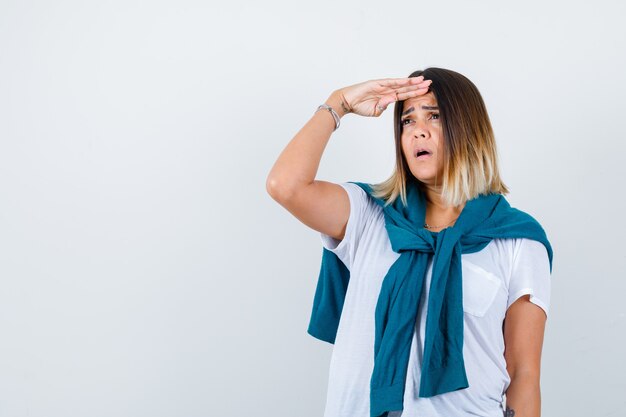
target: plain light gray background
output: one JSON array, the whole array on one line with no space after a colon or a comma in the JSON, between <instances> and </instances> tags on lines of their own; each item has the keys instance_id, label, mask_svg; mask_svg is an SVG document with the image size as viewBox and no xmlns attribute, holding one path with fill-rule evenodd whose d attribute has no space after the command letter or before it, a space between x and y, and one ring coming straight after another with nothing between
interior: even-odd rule
<instances>
[{"instance_id":1,"label":"plain light gray background","mask_svg":"<svg viewBox=\"0 0 626 417\"><path fill-rule=\"evenodd\" d=\"M404 77L416 69L437 65L463 73L477 85L487 105L498 142L503 178L512 191L509 202L535 216L546 229L555 251L551 309L542 355L543 416L622 416L626 406L623 352L626 339L624 224L624 118L626 33L623 24L626 9L622 1L505 3L497 1L303 2L238 2L216 5L201 1L98 1L0 1L0 417L323 416L331 346L306 334L322 250L319 234L299 222L265 193L265 179L278 154L334 89L373 78ZM392 111L377 119L347 115L328 145L317 178L337 182L353 180L376 182L387 178L393 166Z\"/></svg>"}]
</instances>

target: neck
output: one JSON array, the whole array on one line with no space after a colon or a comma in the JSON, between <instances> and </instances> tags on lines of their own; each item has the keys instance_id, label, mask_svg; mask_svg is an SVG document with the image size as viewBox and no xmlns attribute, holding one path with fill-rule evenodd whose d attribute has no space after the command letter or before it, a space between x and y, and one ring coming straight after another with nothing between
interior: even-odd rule
<instances>
[{"instance_id":1,"label":"neck","mask_svg":"<svg viewBox=\"0 0 626 417\"><path fill-rule=\"evenodd\" d=\"M424 184L423 187L428 205L433 206L438 209L444 209L449 208L445 206L443 201L441 187L437 186L428 185Z\"/></svg>"},{"instance_id":2,"label":"neck","mask_svg":"<svg viewBox=\"0 0 626 417\"><path fill-rule=\"evenodd\" d=\"M465 204L458 206L448 206L443 202L441 186L438 186L423 184L423 190L424 190L427 202L425 222L431 226L444 226L442 227L433 227L429 229L437 231L444 229L443 228L452 226L455 223L450 223L456 220L464 208Z\"/></svg>"}]
</instances>

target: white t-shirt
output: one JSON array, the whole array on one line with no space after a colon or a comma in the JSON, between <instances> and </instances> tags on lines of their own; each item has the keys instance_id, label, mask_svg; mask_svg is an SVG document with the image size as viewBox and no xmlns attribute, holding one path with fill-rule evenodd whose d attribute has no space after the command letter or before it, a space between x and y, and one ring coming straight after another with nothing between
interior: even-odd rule
<instances>
[{"instance_id":1,"label":"white t-shirt","mask_svg":"<svg viewBox=\"0 0 626 417\"><path fill-rule=\"evenodd\" d=\"M550 295L550 269L547 251L541 242L523 239L493 239L482 251L462 255L463 302L464 314L464 341L463 352L469 387L428 398L418 398L429 286L432 272L432 254L430 259L412 341L405 388L403 411L390 412L387 417L458 417L469 416L502 417L504 394L510 382L504 355L503 322L507 308L522 295L530 294L530 301L542 308L548 314ZM348 193L350 201L350 213L344 238L341 242L321 232L323 246L337 255L350 271L350 278L331 358L326 406L324 417L370 417L370 380L374 363L375 308L383 280L389 268L400 255L392 250L385 226L383 210L358 185L346 182L340 184Z\"/></svg>"}]
</instances>

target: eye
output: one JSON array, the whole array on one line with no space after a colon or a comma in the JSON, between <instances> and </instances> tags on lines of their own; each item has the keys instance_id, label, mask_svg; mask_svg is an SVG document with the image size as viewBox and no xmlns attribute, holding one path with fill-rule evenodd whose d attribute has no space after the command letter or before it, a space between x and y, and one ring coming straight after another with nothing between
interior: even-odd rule
<instances>
[{"instance_id":1,"label":"eye","mask_svg":"<svg viewBox=\"0 0 626 417\"><path fill-rule=\"evenodd\" d=\"M430 114L434 119L435 120L440 120L440 114L438 113L430 113ZM404 126L405 126L407 121L411 121L411 119L410 118L406 118L401 120L401 125Z\"/></svg>"}]
</instances>

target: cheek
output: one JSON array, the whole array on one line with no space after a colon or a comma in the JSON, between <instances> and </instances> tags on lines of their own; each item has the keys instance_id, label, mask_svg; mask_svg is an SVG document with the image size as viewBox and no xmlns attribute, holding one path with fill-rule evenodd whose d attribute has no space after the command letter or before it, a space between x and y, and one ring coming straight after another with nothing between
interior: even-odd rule
<instances>
[{"instance_id":1,"label":"cheek","mask_svg":"<svg viewBox=\"0 0 626 417\"><path fill-rule=\"evenodd\" d=\"M441 153L443 146L443 141L441 133L437 132L439 133L432 135L433 143L439 154Z\"/></svg>"},{"instance_id":2,"label":"cheek","mask_svg":"<svg viewBox=\"0 0 626 417\"><path fill-rule=\"evenodd\" d=\"M411 152L410 147L410 140L408 140L406 136L403 136L401 139L401 144L403 153L408 157L410 152Z\"/></svg>"}]
</instances>

